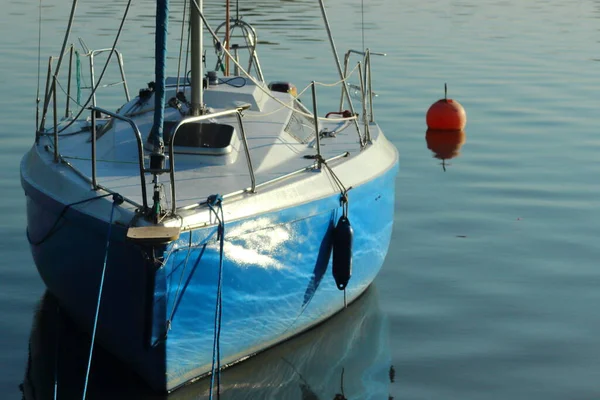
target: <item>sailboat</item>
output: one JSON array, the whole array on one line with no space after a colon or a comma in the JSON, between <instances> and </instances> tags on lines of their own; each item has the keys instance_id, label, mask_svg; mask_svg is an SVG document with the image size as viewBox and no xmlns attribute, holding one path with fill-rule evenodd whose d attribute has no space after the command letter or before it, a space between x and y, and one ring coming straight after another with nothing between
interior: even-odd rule
<instances>
[{"instance_id":1,"label":"sailboat","mask_svg":"<svg viewBox=\"0 0 600 400\"><path fill-rule=\"evenodd\" d=\"M380 270L388 251L394 216L395 179L398 169L398 152L374 120L371 75L371 50L349 50L341 62L332 36L323 0L318 1L340 79L340 108L329 113L318 113L317 81L309 84L312 107L307 107L291 82L265 82L257 53L256 30L240 18L227 16L223 26L214 30L205 18L202 0L192 0L189 6L190 46L190 70L168 78L165 69L169 0L156 1L155 80L130 99L122 58L116 46L121 30L110 49L89 50L82 41L82 52L90 61L91 95L77 114L69 110L71 81L81 72L73 64L69 35L77 6L75 0L59 56L50 60L45 89L39 103L34 144L21 161L21 180L27 203L27 236L39 274L63 311L91 335L89 371L95 345L99 345L127 364L156 391L169 392L204 376L219 380L219 371L297 335L335 315L367 289ZM126 100L115 112L97 105L96 96L103 74L94 70L94 57L103 52L119 66ZM205 69L204 47L214 47L218 56L214 70ZM349 77L357 75L359 84L351 97ZM66 88L66 98L61 104L57 88ZM63 64L68 65L67 83L60 73ZM349 62L354 56L360 60L353 69Z\"/></svg>"}]
</instances>

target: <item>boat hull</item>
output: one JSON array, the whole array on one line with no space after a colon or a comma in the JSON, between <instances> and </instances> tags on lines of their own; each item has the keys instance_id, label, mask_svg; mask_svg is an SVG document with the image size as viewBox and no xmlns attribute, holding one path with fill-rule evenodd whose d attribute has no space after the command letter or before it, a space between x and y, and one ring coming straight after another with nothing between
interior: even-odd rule
<instances>
[{"instance_id":1,"label":"boat hull","mask_svg":"<svg viewBox=\"0 0 600 400\"><path fill-rule=\"evenodd\" d=\"M215 225L184 231L178 240L167 245L151 247L137 245L125 239L126 227L112 224L106 271L96 338L100 344L128 364L156 390L170 391L210 372L213 361L213 345L215 338L215 313L220 260L220 246ZM337 194L288 208L225 223L222 264L222 316L220 332L220 360L222 366L235 363L293 336L327 319L344 307L344 293L338 290L331 274L331 235L342 211ZM27 198L28 233L35 262L44 282L63 307L84 330L92 331L107 241L108 224L76 209L66 210L56 228L52 228L65 207L23 179ZM391 236L394 210L394 183L398 164L394 165L377 177L351 189L348 215L354 231L353 274L345 293L347 303L353 301L370 285L384 262Z\"/></svg>"}]
</instances>

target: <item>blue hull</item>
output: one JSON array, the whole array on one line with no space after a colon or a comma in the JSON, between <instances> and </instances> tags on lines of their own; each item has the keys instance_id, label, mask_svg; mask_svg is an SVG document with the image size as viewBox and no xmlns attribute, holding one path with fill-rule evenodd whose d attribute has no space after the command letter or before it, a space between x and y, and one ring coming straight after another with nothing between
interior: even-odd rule
<instances>
[{"instance_id":1,"label":"blue hull","mask_svg":"<svg viewBox=\"0 0 600 400\"><path fill-rule=\"evenodd\" d=\"M154 388L162 391L171 390L209 372L213 358L214 323L219 259L219 244L214 226L183 232L177 241L154 249L144 248L125 240L126 228L114 224L112 234L97 334L101 345L126 362ZM257 216L251 219L226 222L223 268L223 296L220 350L222 365L237 362L301 332L333 315L344 306L343 293L337 289L331 273L330 244L332 230L340 216L339 195L291 208ZM52 227L63 207L24 181L27 196L28 232L36 265L49 290L58 298L62 306L84 329L91 330L98 293L108 225L76 210L68 210L54 234L37 244ZM353 254L353 274L346 292L348 303L357 298L372 282L382 265L389 246L394 212L394 182L398 164L380 176L350 191L349 216L354 231ZM152 254L163 262L158 269L152 259Z\"/></svg>"}]
</instances>

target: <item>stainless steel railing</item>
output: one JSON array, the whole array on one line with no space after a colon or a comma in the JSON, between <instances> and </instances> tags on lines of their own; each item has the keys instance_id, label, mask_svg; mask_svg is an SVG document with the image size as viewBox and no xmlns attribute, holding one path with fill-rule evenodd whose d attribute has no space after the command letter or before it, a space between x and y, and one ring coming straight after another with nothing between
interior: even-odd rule
<instances>
[{"instance_id":1,"label":"stainless steel railing","mask_svg":"<svg viewBox=\"0 0 600 400\"><path fill-rule=\"evenodd\" d=\"M180 127L189 123L198 122L209 119L227 116L235 114L237 118L240 129L240 135L241 135L250 175L251 183L250 190L253 194L256 190L256 182L247 141L243 125L242 116L241 112L245 109L243 108L235 108L237 109L228 110L220 112L193 117L185 119L179 122L174 129L169 141L169 167L171 187L172 209L172 213L175 214L176 210L175 181L175 175L174 146L176 134L177 134Z\"/></svg>"},{"instance_id":2,"label":"stainless steel railing","mask_svg":"<svg viewBox=\"0 0 600 400\"><path fill-rule=\"evenodd\" d=\"M92 161L92 184L94 189L97 189L96 162L96 134L95 113L97 111L128 123L131 127L135 135L137 145L139 170L142 194L142 199L144 211L148 208L148 203L147 199L145 175L148 171L145 167L144 160L144 153L142 137L141 133L133 120L129 118L95 106L91 106L90 108L92 115L92 138L91 142L92 154L91 153ZM174 182L172 182L172 186L174 186ZM55 147L58 145L55 142Z\"/></svg>"},{"instance_id":3,"label":"stainless steel railing","mask_svg":"<svg viewBox=\"0 0 600 400\"><path fill-rule=\"evenodd\" d=\"M362 115L363 119L365 140L370 141L369 123L374 123L373 98L372 78L371 69L371 55L382 56L386 56L386 53L373 52L368 49L361 51L351 49L346 52L344 59L344 70L343 75L345 79L348 73L349 61L352 54L363 56L362 60L359 64L358 71L359 75L362 109ZM347 96L343 86L340 101L340 111L344 110L344 101Z\"/></svg>"},{"instance_id":4,"label":"stainless steel railing","mask_svg":"<svg viewBox=\"0 0 600 400\"><path fill-rule=\"evenodd\" d=\"M119 71L121 76L121 81L116 82L106 85L107 86L121 85L122 83L127 102L130 102L130 97L126 79L124 69L123 59L121 53L115 49L109 48L104 49L93 50L83 55L89 57L90 61L90 75L91 83L90 87L84 89L90 89L93 91L92 100L92 105L96 107L96 91L95 89L96 85L95 78L94 61L94 57L100 54L107 52L113 52L116 56L119 67Z\"/></svg>"},{"instance_id":5,"label":"stainless steel railing","mask_svg":"<svg viewBox=\"0 0 600 400\"><path fill-rule=\"evenodd\" d=\"M49 57L44 98L43 108L40 121L39 106L36 112L36 142L38 142L40 135L45 131L45 124L51 100L52 104L54 134L57 135L58 123L58 118L57 89L61 86L59 81L53 70L53 63L58 57L59 61L63 58L54 56ZM89 51L83 42L82 43L85 52L84 57L89 57L90 61L89 69L90 73L91 85L87 87L78 86L78 91L82 89L88 89L92 90L91 98L92 106L96 107L96 94L99 82L95 82L94 57L103 53L108 52L116 56L121 78L121 81L111 83L103 86L105 87L117 85L122 85L125 93L125 98L129 103L130 97L124 70L123 58L121 53L118 50L110 48ZM70 106L72 99L71 91L72 87L73 65L73 55L75 52L75 47L71 43L62 55L69 54L69 65L67 77L67 82L64 118L68 118L70 113ZM77 67L77 80L80 81L79 70ZM59 161L55 156L55 162Z\"/></svg>"},{"instance_id":6,"label":"stainless steel railing","mask_svg":"<svg viewBox=\"0 0 600 400\"><path fill-rule=\"evenodd\" d=\"M223 117L235 114L237 118L244 148L251 181L251 185L249 191L253 193L256 191L256 181L242 119L242 112L244 108L234 109L185 119L179 122L174 129L169 140L169 168L159 172L168 172L171 186L171 195L172 213L176 214L176 192L175 169L175 139L180 127L186 124L197 122L213 118ZM95 114L98 112L128 123L131 127L136 139L141 189L142 191L142 206L145 211L148 207L145 173L156 173L156 171L145 167L145 159L142 136L140 130L132 119L104 109L96 106L91 106L92 129L91 150L92 176L92 185L94 189L98 188L96 168L97 159L96 154L96 127ZM55 136L55 152L58 147L58 138Z\"/></svg>"}]
</instances>

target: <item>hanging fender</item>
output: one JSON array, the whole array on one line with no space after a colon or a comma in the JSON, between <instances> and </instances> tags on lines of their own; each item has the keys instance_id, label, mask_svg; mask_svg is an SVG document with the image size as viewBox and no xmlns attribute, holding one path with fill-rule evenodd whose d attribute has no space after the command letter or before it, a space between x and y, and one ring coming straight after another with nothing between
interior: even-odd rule
<instances>
[{"instance_id":1,"label":"hanging fender","mask_svg":"<svg viewBox=\"0 0 600 400\"><path fill-rule=\"evenodd\" d=\"M336 285L339 290L345 290L352 273L352 253L353 231L349 219L344 215L340 217L333 233L333 249L332 272Z\"/></svg>"}]
</instances>

